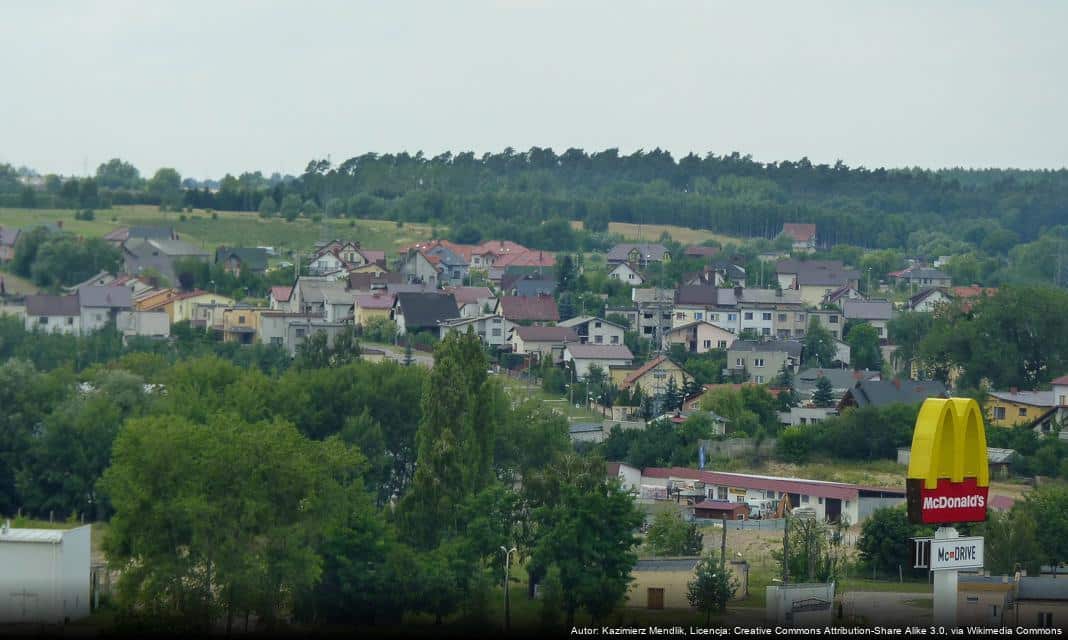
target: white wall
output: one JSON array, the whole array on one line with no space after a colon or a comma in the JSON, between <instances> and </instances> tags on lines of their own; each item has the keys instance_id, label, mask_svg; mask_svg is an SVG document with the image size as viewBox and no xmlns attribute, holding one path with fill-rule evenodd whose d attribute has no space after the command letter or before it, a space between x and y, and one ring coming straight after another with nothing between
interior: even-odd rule
<instances>
[{"instance_id":1,"label":"white wall","mask_svg":"<svg viewBox=\"0 0 1068 640\"><path fill-rule=\"evenodd\" d=\"M0 623L25 622L59 624L68 619L73 621L89 615L90 569L90 525L62 532L62 543L38 542L14 542L0 538Z\"/></svg>"},{"instance_id":2,"label":"white wall","mask_svg":"<svg viewBox=\"0 0 1068 640\"><path fill-rule=\"evenodd\" d=\"M117 329L125 335L130 335L154 337L164 337L169 336L170 325L169 317L165 311L122 311L117 314Z\"/></svg>"},{"instance_id":3,"label":"white wall","mask_svg":"<svg viewBox=\"0 0 1068 640\"><path fill-rule=\"evenodd\" d=\"M80 335L81 331L81 318L78 316L67 317L65 316L35 316L25 315L25 326L27 331L33 331L35 330L46 333L60 333ZM40 317L45 317L46 322L40 323Z\"/></svg>"}]
</instances>

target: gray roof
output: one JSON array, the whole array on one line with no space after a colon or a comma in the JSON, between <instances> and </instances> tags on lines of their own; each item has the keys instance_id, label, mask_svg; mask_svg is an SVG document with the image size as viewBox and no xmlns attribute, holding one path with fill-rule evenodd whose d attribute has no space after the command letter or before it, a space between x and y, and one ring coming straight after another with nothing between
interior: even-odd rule
<instances>
[{"instance_id":1,"label":"gray roof","mask_svg":"<svg viewBox=\"0 0 1068 640\"><path fill-rule=\"evenodd\" d=\"M920 278L935 279L949 279L949 275L940 270L928 267L914 267L909 269L904 270L901 274L902 277L912 279Z\"/></svg>"},{"instance_id":2,"label":"gray roof","mask_svg":"<svg viewBox=\"0 0 1068 640\"><path fill-rule=\"evenodd\" d=\"M237 258L241 265L253 270L262 270L266 269L268 262L268 256L265 249L257 247L252 248L244 247L221 247L216 250L215 259L216 263L223 262L227 260L232 256Z\"/></svg>"},{"instance_id":3,"label":"gray roof","mask_svg":"<svg viewBox=\"0 0 1068 640\"><path fill-rule=\"evenodd\" d=\"M632 290L632 300L636 303L640 303L665 302L669 304L675 299L675 289L645 288L636 288Z\"/></svg>"},{"instance_id":4,"label":"gray roof","mask_svg":"<svg viewBox=\"0 0 1068 640\"><path fill-rule=\"evenodd\" d=\"M1015 450L1011 449L988 447L988 462L998 464L1007 463L1011 463L1016 452Z\"/></svg>"},{"instance_id":5,"label":"gray roof","mask_svg":"<svg viewBox=\"0 0 1068 640\"><path fill-rule=\"evenodd\" d=\"M21 232L19 228L0 227L0 246L14 246Z\"/></svg>"},{"instance_id":6,"label":"gray roof","mask_svg":"<svg viewBox=\"0 0 1068 640\"><path fill-rule=\"evenodd\" d=\"M127 239L148 239L169 240L177 238L172 227L149 226L131 226L128 230Z\"/></svg>"},{"instance_id":7,"label":"gray roof","mask_svg":"<svg viewBox=\"0 0 1068 640\"><path fill-rule=\"evenodd\" d=\"M411 293L434 292L438 291L434 286L423 283L416 283L412 284L408 283L386 283L386 291L391 294L404 293Z\"/></svg>"},{"instance_id":8,"label":"gray roof","mask_svg":"<svg viewBox=\"0 0 1068 640\"><path fill-rule=\"evenodd\" d=\"M795 378L795 389L803 396L807 395L816 389L817 380L821 375L829 380L833 389L847 389L851 387L860 379L873 379L881 376L880 371L854 371L850 369L827 368L821 369L811 368L800 371Z\"/></svg>"},{"instance_id":9,"label":"gray roof","mask_svg":"<svg viewBox=\"0 0 1068 640\"><path fill-rule=\"evenodd\" d=\"M841 303L843 314L847 319L870 320L889 320L892 315L892 304L886 300L871 300L869 301L848 299Z\"/></svg>"},{"instance_id":10,"label":"gray roof","mask_svg":"<svg viewBox=\"0 0 1068 640\"><path fill-rule=\"evenodd\" d=\"M1065 577L1057 578L1050 576L1020 577L1016 600L1068 600L1068 581Z\"/></svg>"},{"instance_id":11,"label":"gray roof","mask_svg":"<svg viewBox=\"0 0 1068 640\"><path fill-rule=\"evenodd\" d=\"M119 308L128 309L132 307L132 295L130 290L124 286L115 286L105 285L101 286L89 285L78 289L78 300L81 307L104 308Z\"/></svg>"},{"instance_id":12,"label":"gray roof","mask_svg":"<svg viewBox=\"0 0 1068 640\"><path fill-rule=\"evenodd\" d=\"M405 327L409 330L413 329L437 327L440 321L456 318L459 314L455 298L452 294L430 292L422 293L417 292L407 293L403 292L397 294L395 306L399 306L404 318Z\"/></svg>"},{"instance_id":13,"label":"gray roof","mask_svg":"<svg viewBox=\"0 0 1068 640\"><path fill-rule=\"evenodd\" d=\"M714 287L697 285L699 286L680 286L676 292L675 299L675 304L687 305L722 306L729 305L733 306L734 302L733 297L733 290L727 289L721 289ZM719 292L730 292L730 302L720 302L720 296Z\"/></svg>"},{"instance_id":14,"label":"gray roof","mask_svg":"<svg viewBox=\"0 0 1068 640\"><path fill-rule=\"evenodd\" d=\"M602 424L596 423L572 423L569 427L569 433L575 434L576 433L586 433L599 432L603 430Z\"/></svg>"},{"instance_id":15,"label":"gray roof","mask_svg":"<svg viewBox=\"0 0 1068 640\"><path fill-rule=\"evenodd\" d=\"M301 278L298 282L301 302L326 303L328 296L327 291L345 293L344 282L340 281L331 281ZM349 293L354 301L354 294Z\"/></svg>"},{"instance_id":16,"label":"gray roof","mask_svg":"<svg viewBox=\"0 0 1068 640\"><path fill-rule=\"evenodd\" d=\"M773 352L782 352L787 354L792 357L800 357L802 350L802 342L793 340L772 340L764 341L742 340L736 340L728 350L730 352L760 352L764 353Z\"/></svg>"},{"instance_id":17,"label":"gray roof","mask_svg":"<svg viewBox=\"0 0 1068 640\"><path fill-rule=\"evenodd\" d=\"M827 286L843 286L859 278L859 272L846 268L841 261L814 260L808 261L786 260L778 263L776 269L778 274L795 274L798 285Z\"/></svg>"},{"instance_id":18,"label":"gray roof","mask_svg":"<svg viewBox=\"0 0 1068 640\"><path fill-rule=\"evenodd\" d=\"M530 342L578 342L579 338L575 331L569 327L559 326L542 327L540 326L515 326L514 331L523 341Z\"/></svg>"},{"instance_id":19,"label":"gray roof","mask_svg":"<svg viewBox=\"0 0 1068 640\"><path fill-rule=\"evenodd\" d=\"M550 278L536 279L531 279L521 278L513 283L513 288L518 296L532 297L541 294L551 294L555 293L557 284L555 280Z\"/></svg>"},{"instance_id":20,"label":"gray roof","mask_svg":"<svg viewBox=\"0 0 1068 640\"><path fill-rule=\"evenodd\" d=\"M30 316L80 316L80 307L77 295L60 296L48 295L26 295L25 300L26 314Z\"/></svg>"},{"instance_id":21,"label":"gray roof","mask_svg":"<svg viewBox=\"0 0 1068 640\"><path fill-rule=\"evenodd\" d=\"M604 319L591 316L576 316L576 317L556 323L562 327L574 327L592 321L599 321L605 324L621 329L625 329L625 327L613 322Z\"/></svg>"},{"instance_id":22,"label":"gray roof","mask_svg":"<svg viewBox=\"0 0 1068 640\"><path fill-rule=\"evenodd\" d=\"M567 351L571 353L572 358L587 359L626 360L633 360L633 355L628 348L624 345L582 344L568 344Z\"/></svg>"},{"instance_id":23,"label":"gray roof","mask_svg":"<svg viewBox=\"0 0 1068 640\"><path fill-rule=\"evenodd\" d=\"M189 256L205 257L210 256L209 252L190 243L181 240L159 239L130 239L123 245L127 250L139 256L156 253L172 257Z\"/></svg>"},{"instance_id":24,"label":"gray roof","mask_svg":"<svg viewBox=\"0 0 1068 640\"><path fill-rule=\"evenodd\" d=\"M1055 406L1055 399L1053 391L989 391L988 395L998 399L1010 402L1040 407L1051 407Z\"/></svg>"},{"instance_id":25,"label":"gray roof","mask_svg":"<svg viewBox=\"0 0 1068 640\"><path fill-rule=\"evenodd\" d=\"M667 252L666 247L660 244L638 244L623 243L614 246L607 255L606 259L611 262L622 261L628 261L630 252L637 248L643 260L661 261Z\"/></svg>"},{"instance_id":26,"label":"gray roof","mask_svg":"<svg viewBox=\"0 0 1068 640\"><path fill-rule=\"evenodd\" d=\"M638 560L634 566L633 571L663 572L672 571L677 571L692 572L700 561L700 557L692 557L688 558L672 558L650 559Z\"/></svg>"},{"instance_id":27,"label":"gray roof","mask_svg":"<svg viewBox=\"0 0 1068 640\"><path fill-rule=\"evenodd\" d=\"M896 403L911 404L916 404L932 397L947 397L947 390L943 383L936 381L914 381L910 380L896 381L860 381L846 392L846 396L851 396L858 407L872 406L883 406Z\"/></svg>"},{"instance_id":28,"label":"gray roof","mask_svg":"<svg viewBox=\"0 0 1068 640\"><path fill-rule=\"evenodd\" d=\"M742 290L742 295L738 302L742 303L783 304L802 304L801 296L799 292L794 290L784 290L752 288Z\"/></svg>"}]
</instances>

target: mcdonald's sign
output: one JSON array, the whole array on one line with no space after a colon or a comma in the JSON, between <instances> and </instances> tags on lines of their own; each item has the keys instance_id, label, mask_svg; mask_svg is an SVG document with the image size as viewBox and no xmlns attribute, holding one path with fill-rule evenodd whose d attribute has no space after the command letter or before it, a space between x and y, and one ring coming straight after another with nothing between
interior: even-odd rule
<instances>
[{"instance_id":1,"label":"mcdonald's sign","mask_svg":"<svg viewBox=\"0 0 1068 640\"><path fill-rule=\"evenodd\" d=\"M981 412L975 400L964 398L937 399L926 399L920 410L915 426L907 475L907 507L910 521L917 524L940 524L985 521L989 484L989 472L984 424Z\"/></svg>"}]
</instances>

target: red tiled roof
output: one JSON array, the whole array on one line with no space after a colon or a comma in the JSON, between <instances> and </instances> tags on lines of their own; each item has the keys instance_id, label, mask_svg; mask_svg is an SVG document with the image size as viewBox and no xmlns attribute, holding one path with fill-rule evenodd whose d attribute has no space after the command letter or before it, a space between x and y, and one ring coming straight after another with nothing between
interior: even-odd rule
<instances>
[{"instance_id":1,"label":"red tiled roof","mask_svg":"<svg viewBox=\"0 0 1068 640\"><path fill-rule=\"evenodd\" d=\"M289 301L292 293L292 286L272 286L270 292L271 296L277 301Z\"/></svg>"},{"instance_id":2,"label":"red tiled roof","mask_svg":"<svg viewBox=\"0 0 1068 640\"><path fill-rule=\"evenodd\" d=\"M371 263L383 262L385 259L385 250L368 250L362 249L358 251L363 255L366 260Z\"/></svg>"},{"instance_id":3,"label":"red tiled roof","mask_svg":"<svg viewBox=\"0 0 1068 640\"><path fill-rule=\"evenodd\" d=\"M390 294L366 294L364 295L358 295L355 299L355 306L364 309L389 309L393 307L394 301L394 296Z\"/></svg>"},{"instance_id":4,"label":"red tiled roof","mask_svg":"<svg viewBox=\"0 0 1068 640\"><path fill-rule=\"evenodd\" d=\"M990 296L996 294L998 290L997 288L987 288L976 286L964 286L962 287L953 287L951 291L953 296L959 298L971 298L983 295Z\"/></svg>"},{"instance_id":5,"label":"red tiled roof","mask_svg":"<svg viewBox=\"0 0 1068 640\"><path fill-rule=\"evenodd\" d=\"M796 493L826 498L850 500L857 500L859 493L858 487L848 484L796 479L791 479L731 473L715 472L679 467L671 468L647 468L642 471L643 478L676 478L703 481L706 485L731 486L749 489L790 493Z\"/></svg>"},{"instance_id":6,"label":"red tiled roof","mask_svg":"<svg viewBox=\"0 0 1068 640\"><path fill-rule=\"evenodd\" d=\"M1064 375L1059 377L1052 380L1052 384L1057 385L1068 385L1068 375Z\"/></svg>"},{"instance_id":7,"label":"red tiled roof","mask_svg":"<svg viewBox=\"0 0 1068 640\"><path fill-rule=\"evenodd\" d=\"M784 223L782 233L786 234L798 242L807 242L816 236L816 225L811 223Z\"/></svg>"},{"instance_id":8,"label":"red tiled roof","mask_svg":"<svg viewBox=\"0 0 1068 640\"><path fill-rule=\"evenodd\" d=\"M500 302L503 316L507 319L513 321L527 320L532 321L559 321L559 312L555 300L550 296L527 297L523 296L502 296Z\"/></svg>"},{"instance_id":9,"label":"red tiled roof","mask_svg":"<svg viewBox=\"0 0 1068 640\"><path fill-rule=\"evenodd\" d=\"M551 267L555 265L555 259L554 255L548 252L540 251L526 251L518 253L509 253L498 256L494 261L494 267L524 266L529 267Z\"/></svg>"},{"instance_id":10,"label":"red tiled roof","mask_svg":"<svg viewBox=\"0 0 1068 640\"><path fill-rule=\"evenodd\" d=\"M461 286L445 289L454 295L458 304L470 304L477 303L479 300L490 299L494 297L490 289L486 287L468 286Z\"/></svg>"}]
</instances>

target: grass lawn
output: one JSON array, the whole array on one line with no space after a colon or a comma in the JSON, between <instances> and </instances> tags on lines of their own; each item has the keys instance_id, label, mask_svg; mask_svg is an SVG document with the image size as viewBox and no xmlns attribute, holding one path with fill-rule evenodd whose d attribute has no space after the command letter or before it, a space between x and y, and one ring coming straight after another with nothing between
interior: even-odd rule
<instances>
[{"instance_id":1,"label":"grass lawn","mask_svg":"<svg viewBox=\"0 0 1068 640\"><path fill-rule=\"evenodd\" d=\"M741 243L742 239L706 230L670 225L660 225L656 224L642 225L630 223L610 222L608 232L622 235L627 240L649 242L658 242L662 233L666 232L676 241L682 244L698 244L710 240L716 240L722 244L729 243Z\"/></svg>"},{"instance_id":2,"label":"grass lawn","mask_svg":"<svg viewBox=\"0 0 1068 640\"><path fill-rule=\"evenodd\" d=\"M771 475L876 486L903 487L904 483L906 468L893 460L857 461L841 461L819 460L799 465L769 460L754 466L747 459L739 458L728 463L730 472L761 473Z\"/></svg>"},{"instance_id":3,"label":"grass lawn","mask_svg":"<svg viewBox=\"0 0 1068 640\"><path fill-rule=\"evenodd\" d=\"M538 384L529 384L525 381L518 380L507 375L500 375L499 378L507 391L514 397L519 399L526 397L541 401L551 408L575 421L601 422L604 418L598 412L588 410L584 406L576 407L570 403L567 395L561 396L547 393ZM582 404L577 398L575 403Z\"/></svg>"},{"instance_id":4,"label":"grass lawn","mask_svg":"<svg viewBox=\"0 0 1068 640\"><path fill-rule=\"evenodd\" d=\"M160 212L156 206L135 205L96 211L96 218L91 221L74 220L74 210L18 209L0 207L0 226L26 227L34 224L62 222L65 230L91 237L103 236L117 227L135 225L169 225L174 227L183 239L209 248L224 244L243 246L273 246L281 252L288 250L309 250L314 242L324 237L358 239L365 248L386 250L388 257L404 245L430 238L432 230L429 225L406 223L400 228L394 221L370 220L326 219L318 223L302 218L291 223L279 218L261 219L256 212L216 212L216 219L202 209L190 213ZM446 229L438 228L439 234Z\"/></svg>"},{"instance_id":5,"label":"grass lawn","mask_svg":"<svg viewBox=\"0 0 1068 640\"><path fill-rule=\"evenodd\" d=\"M37 292L38 288L31 282L12 273L6 272L0 272L0 278L3 278L5 292L9 295L13 294L18 295L32 294Z\"/></svg>"},{"instance_id":6,"label":"grass lawn","mask_svg":"<svg viewBox=\"0 0 1068 640\"><path fill-rule=\"evenodd\" d=\"M867 579L851 578L843 578L837 590L841 592L853 591L915 593L927 593L932 591L932 585L925 581L907 580L903 582L893 581L875 581Z\"/></svg>"}]
</instances>

